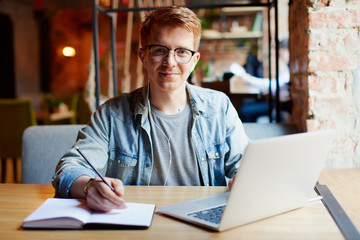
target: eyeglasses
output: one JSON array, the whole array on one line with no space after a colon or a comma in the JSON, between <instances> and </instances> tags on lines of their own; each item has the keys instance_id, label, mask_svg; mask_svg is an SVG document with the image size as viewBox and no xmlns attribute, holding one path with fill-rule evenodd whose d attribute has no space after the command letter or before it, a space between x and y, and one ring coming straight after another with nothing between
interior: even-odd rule
<instances>
[{"instance_id":1,"label":"eyeglasses","mask_svg":"<svg viewBox=\"0 0 360 240\"><path fill-rule=\"evenodd\" d=\"M148 48L150 54L154 61L155 61L159 62L164 60L169 54L170 50L174 50L174 57L177 62L181 64L185 64L188 63L196 52L185 48L181 48L171 49L165 46L161 45L148 45L144 48Z\"/></svg>"}]
</instances>

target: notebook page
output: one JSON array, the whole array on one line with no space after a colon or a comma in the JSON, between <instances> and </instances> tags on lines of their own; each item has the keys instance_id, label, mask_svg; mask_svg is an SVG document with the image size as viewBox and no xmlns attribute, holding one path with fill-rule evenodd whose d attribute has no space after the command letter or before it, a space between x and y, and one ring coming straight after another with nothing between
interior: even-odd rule
<instances>
[{"instance_id":1,"label":"notebook page","mask_svg":"<svg viewBox=\"0 0 360 240\"><path fill-rule=\"evenodd\" d=\"M88 218L87 224L114 224L118 225L137 226L150 226L153 216L155 208L155 205L151 204L131 203L126 203L127 207L126 209L115 209L109 212L105 213L93 213L89 219Z\"/></svg>"},{"instance_id":2,"label":"notebook page","mask_svg":"<svg viewBox=\"0 0 360 240\"><path fill-rule=\"evenodd\" d=\"M76 199L49 198L38 208L29 216L24 220L24 223L32 221L36 221L54 219L62 219L67 218L71 219L72 218L77 220L81 222L81 223L85 223L89 217L91 213L87 207L85 202L80 201Z\"/></svg>"}]
</instances>

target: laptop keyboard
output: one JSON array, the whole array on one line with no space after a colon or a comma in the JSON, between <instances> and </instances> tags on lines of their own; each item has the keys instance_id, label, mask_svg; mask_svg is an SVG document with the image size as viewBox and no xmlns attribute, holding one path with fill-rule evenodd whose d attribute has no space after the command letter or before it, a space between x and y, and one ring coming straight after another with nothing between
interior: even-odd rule
<instances>
[{"instance_id":1,"label":"laptop keyboard","mask_svg":"<svg viewBox=\"0 0 360 240\"><path fill-rule=\"evenodd\" d=\"M187 214L188 216L192 216L203 220L211 222L217 224L219 224L224 210L226 205L223 205L219 206L203 210Z\"/></svg>"}]
</instances>

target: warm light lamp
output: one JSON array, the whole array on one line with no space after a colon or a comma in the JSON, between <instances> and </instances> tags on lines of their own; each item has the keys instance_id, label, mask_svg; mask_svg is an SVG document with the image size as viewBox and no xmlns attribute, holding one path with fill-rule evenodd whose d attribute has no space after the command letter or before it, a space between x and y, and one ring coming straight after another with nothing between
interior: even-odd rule
<instances>
[{"instance_id":1,"label":"warm light lamp","mask_svg":"<svg viewBox=\"0 0 360 240\"><path fill-rule=\"evenodd\" d=\"M62 53L65 57L74 57L76 54L76 52L74 48L69 46L67 46L63 48Z\"/></svg>"}]
</instances>

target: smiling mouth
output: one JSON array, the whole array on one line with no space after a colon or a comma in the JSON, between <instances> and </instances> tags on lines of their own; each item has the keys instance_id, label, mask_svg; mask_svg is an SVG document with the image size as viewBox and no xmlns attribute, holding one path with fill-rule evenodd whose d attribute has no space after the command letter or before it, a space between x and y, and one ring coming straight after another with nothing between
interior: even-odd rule
<instances>
[{"instance_id":1,"label":"smiling mouth","mask_svg":"<svg viewBox=\"0 0 360 240\"><path fill-rule=\"evenodd\" d=\"M161 75L168 77L173 77L179 75L176 73L164 72L160 72Z\"/></svg>"}]
</instances>

